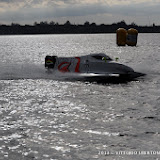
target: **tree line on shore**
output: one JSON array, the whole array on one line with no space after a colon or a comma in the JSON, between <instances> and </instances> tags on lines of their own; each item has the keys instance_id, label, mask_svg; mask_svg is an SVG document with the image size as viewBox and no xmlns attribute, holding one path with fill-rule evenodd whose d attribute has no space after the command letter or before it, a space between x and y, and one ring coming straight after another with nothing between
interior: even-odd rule
<instances>
[{"instance_id":1,"label":"tree line on shore","mask_svg":"<svg viewBox=\"0 0 160 160\"><path fill-rule=\"evenodd\" d=\"M129 25L124 21L119 22L108 25L109 24L102 24L98 25L95 23L89 23L88 21L83 24L71 24L70 21L66 21L66 23L62 24L56 23L52 21L51 22L43 21L39 23L36 22L32 25L22 25L15 23L10 24L12 25L8 25L0 24L0 35L6 35L25 34L87 34L106 33L115 33L118 28L124 28L126 29L133 28L137 29L139 33L160 33L160 26L156 26L155 24L148 26L139 26L133 22L134 23L129 24Z\"/></svg>"}]
</instances>

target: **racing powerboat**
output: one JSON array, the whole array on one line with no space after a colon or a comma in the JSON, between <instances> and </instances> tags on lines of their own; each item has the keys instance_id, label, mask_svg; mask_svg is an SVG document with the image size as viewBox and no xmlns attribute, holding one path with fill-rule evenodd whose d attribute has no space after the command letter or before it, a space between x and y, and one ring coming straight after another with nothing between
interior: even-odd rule
<instances>
[{"instance_id":1,"label":"racing powerboat","mask_svg":"<svg viewBox=\"0 0 160 160\"><path fill-rule=\"evenodd\" d=\"M75 80L95 82L124 82L136 79L137 77L144 76L145 74L137 72L136 72L131 68L125 65L118 63L117 62L112 60L110 57L103 53L99 53L97 54L91 54L83 56L77 57L67 57L47 56L45 58L45 67L49 70L53 69L51 70L57 71L63 73L67 75L66 78L68 80Z\"/></svg>"}]
</instances>

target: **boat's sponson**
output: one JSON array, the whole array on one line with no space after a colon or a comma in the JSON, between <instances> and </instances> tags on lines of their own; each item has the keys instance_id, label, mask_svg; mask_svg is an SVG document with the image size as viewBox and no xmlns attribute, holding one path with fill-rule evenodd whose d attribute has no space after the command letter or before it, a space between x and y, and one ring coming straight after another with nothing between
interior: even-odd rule
<instances>
[{"instance_id":1,"label":"boat's sponson","mask_svg":"<svg viewBox=\"0 0 160 160\"><path fill-rule=\"evenodd\" d=\"M133 72L130 74L120 74L122 75L114 74L116 75L112 74L97 74L89 73L85 74L81 73L76 75L72 75L65 77L65 80L70 81L79 81L90 82L107 83L125 83L131 81L136 80L136 78L140 77L145 75L145 74L137 72Z\"/></svg>"},{"instance_id":2,"label":"boat's sponson","mask_svg":"<svg viewBox=\"0 0 160 160\"><path fill-rule=\"evenodd\" d=\"M125 65L114 62L111 58L106 55L102 53L98 54L92 54L84 56L78 57L62 57L50 56L46 56L45 61L45 67L49 69L53 69L62 73L75 73L71 76L67 78L70 79L70 78L74 79L88 81L105 81L111 79L111 81L114 79L130 80L142 76L144 76L144 74L135 72L134 71L133 69Z\"/></svg>"}]
</instances>

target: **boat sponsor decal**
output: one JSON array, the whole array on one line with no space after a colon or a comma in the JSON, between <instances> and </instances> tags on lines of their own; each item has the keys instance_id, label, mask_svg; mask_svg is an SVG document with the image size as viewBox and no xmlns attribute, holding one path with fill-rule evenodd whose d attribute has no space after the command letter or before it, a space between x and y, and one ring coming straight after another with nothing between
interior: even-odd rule
<instances>
[{"instance_id":1,"label":"boat sponsor decal","mask_svg":"<svg viewBox=\"0 0 160 160\"><path fill-rule=\"evenodd\" d=\"M53 61L49 59L46 61L46 64L53 64Z\"/></svg>"}]
</instances>

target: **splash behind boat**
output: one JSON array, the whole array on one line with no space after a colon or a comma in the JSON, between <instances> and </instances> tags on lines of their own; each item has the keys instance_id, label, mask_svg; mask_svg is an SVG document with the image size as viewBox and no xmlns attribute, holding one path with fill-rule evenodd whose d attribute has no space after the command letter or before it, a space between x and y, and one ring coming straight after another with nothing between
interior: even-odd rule
<instances>
[{"instance_id":1,"label":"splash behind boat","mask_svg":"<svg viewBox=\"0 0 160 160\"><path fill-rule=\"evenodd\" d=\"M84 56L76 57L67 57L47 56L45 58L45 67L50 70L51 69L65 74L69 76L65 78L68 80L74 80L87 81L94 82L92 81L101 82L124 82L132 80L141 76L144 76L145 74L137 72L136 72L131 68L125 65L116 62L111 59L110 57L103 53L98 53L100 54L92 54ZM68 73L73 73L71 74L66 74Z\"/></svg>"}]
</instances>

